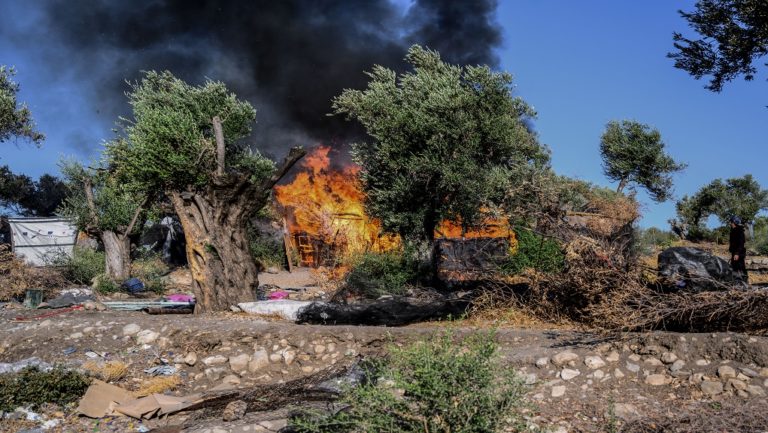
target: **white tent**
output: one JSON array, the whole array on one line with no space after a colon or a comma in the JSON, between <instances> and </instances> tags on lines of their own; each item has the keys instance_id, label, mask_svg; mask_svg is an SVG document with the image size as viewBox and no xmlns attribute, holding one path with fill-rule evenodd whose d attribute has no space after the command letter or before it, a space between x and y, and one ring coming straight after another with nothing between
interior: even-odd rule
<instances>
[{"instance_id":1,"label":"white tent","mask_svg":"<svg viewBox=\"0 0 768 433\"><path fill-rule=\"evenodd\" d=\"M11 229L11 243L13 251L17 257L23 258L29 265L42 266L49 264L48 260L52 257L63 254L71 257L76 240L78 231L69 219L55 218L7 218Z\"/></svg>"}]
</instances>

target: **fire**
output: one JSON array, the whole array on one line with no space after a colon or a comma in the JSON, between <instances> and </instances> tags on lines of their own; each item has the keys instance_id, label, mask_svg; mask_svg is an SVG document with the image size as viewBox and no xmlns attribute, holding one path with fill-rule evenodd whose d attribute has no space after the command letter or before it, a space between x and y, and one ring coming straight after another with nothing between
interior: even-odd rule
<instances>
[{"instance_id":1,"label":"fire","mask_svg":"<svg viewBox=\"0 0 768 433\"><path fill-rule=\"evenodd\" d=\"M329 264L348 254L366 251L386 251L399 245L400 241L398 237L382 233L380 221L366 215L363 203L365 195L360 187L358 177L359 167L351 164L341 169L332 169L329 155L331 147L321 146L314 149L302 162L303 170L288 184L275 187L276 200L285 211L287 228L289 232L292 245L299 253L303 265L320 265Z\"/></svg>"},{"instance_id":2,"label":"fire","mask_svg":"<svg viewBox=\"0 0 768 433\"><path fill-rule=\"evenodd\" d=\"M336 264L347 255L366 251L386 251L400 246L401 242L398 236L383 233L380 221L367 215L363 204L365 195L361 188L358 175L360 170L358 166L351 164L339 169L332 168L330 156L331 147L319 146L309 153L302 161L302 169L289 184L275 186L276 200L285 216L285 222L291 245L299 254L302 265L315 266ZM506 238L510 240L510 248L515 242L514 233L506 220L487 219L481 229L463 232L460 224L447 221L441 223L435 233L438 238L466 239L471 238Z\"/></svg>"}]
</instances>

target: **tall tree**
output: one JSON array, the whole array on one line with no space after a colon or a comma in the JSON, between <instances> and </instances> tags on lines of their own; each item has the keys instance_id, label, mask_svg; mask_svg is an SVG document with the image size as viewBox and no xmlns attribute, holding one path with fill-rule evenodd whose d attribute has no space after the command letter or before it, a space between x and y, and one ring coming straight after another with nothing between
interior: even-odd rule
<instances>
[{"instance_id":1,"label":"tall tree","mask_svg":"<svg viewBox=\"0 0 768 433\"><path fill-rule=\"evenodd\" d=\"M15 137L27 139L39 145L45 138L43 134L37 131L30 111L27 106L18 102L16 98L21 86L12 79L15 74L14 68L0 65L0 143Z\"/></svg>"},{"instance_id":2,"label":"tall tree","mask_svg":"<svg viewBox=\"0 0 768 433\"><path fill-rule=\"evenodd\" d=\"M671 175L684 169L687 165L675 162L665 151L665 145L658 130L635 121L624 120L620 122L616 121L609 122L601 138L600 150L603 163L603 172L610 180L619 182L617 188L617 192L621 192L630 183L634 183L646 189L653 200L657 202L666 201L671 196L673 183Z\"/></svg>"},{"instance_id":3,"label":"tall tree","mask_svg":"<svg viewBox=\"0 0 768 433\"><path fill-rule=\"evenodd\" d=\"M130 185L121 181L113 174L104 169L89 169L75 162L65 162L60 165L70 191L58 213L73 219L79 229L99 239L104 246L106 271L108 277L114 281L121 282L130 277L130 236L141 227L141 217L146 208L147 196L144 192L132 189Z\"/></svg>"},{"instance_id":4,"label":"tall tree","mask_svg":"<svg viewBox=\"0 0 768 433\"><path fill-rule=\"evenodd\" d=\"M700 39L688 39L676 31L673 35L676 51L667 55L675 61L675 67L684 70L698 80L707 75L712 77L706 88L716 92L721 91L724 84L743 74L745 80L752 80L757 72L755 64L759 59L768 55L768 2L764 0L698 0L695 5L696 9L692 12L678 11L700 37Z\"/></svg>"},{"instance_id":5,"label":"tall tree","mask_svg":"<svg viewBox=\"0 0 768 433\"><path fill-rule=\"evenodd\" d=\"M197 298L199 312L228 309L231 305L254 299L258 283L258 267L250 255L247 228L249 219L268 202L273 185L305 154L302 149L292 149L285 161L277 168L273 162L257 153L252 152L240 141L250 133L255 111L249 103L239 100L220 82L208 81L198 86L192 86L176 78L169 72L152 72L145 73L142 80L133 84L128 95L134 118L125 125L126 139L110 144L107 151L116 174L147 191L162 191L169 199L182 224L186 240L187 256L193 279L193 289Z\"/></svg>"},{"instance_id":6,"label":"tall tree","mask_svg":"<svg viewBox=\"0 0 768 433\"><path fill-rule=\"evenodd\" d=\"M57 177L45 173L35 180L28 176L12 172L8 166L0 166L0 208L8 208L21 215L28 216L38 216L43 217L52 216L64 199L67 189L63 181Z\"/></svg>"},{"instance_id":7,"label":"tall tree","mask_svg":"<svg viewBox=\"0 0 768 433\"><path fill-rule=\"evenodd\" d=\"M378 65L366 74L371 78L366 90L346 90L332 101L334 112L358 121L365 127L370 139L353 144L353 158L362 167L361 180L366 193L366 206L369 213L382 221L384 229L410 239L433 241L437 224L444 220L459 222L467 229L483 222L483 211L502 204L509 189L528 167L547 165L549 152L540 144L527 123L536 113L520 98L512 96L512 78L509 74L493 72L486 66L458 66L444 63L437 52L414 45L408 51L406 61L412 65L413 71L397 75L394 71Z\"/></svg>"},{"instance_id":8,"label":"tall tree","mask_svg":"<svg viewBox=\"0 0 768 433\"><path fill-rule=\"evenodd\" d=\"M688 228L703 228L709 215L716 215L723 225L727 224L732 216L737 216L746 223L754 222L759 212L768 209L768 190L764 190L752 175L748 174L740 178L716 179L704 186L692 196L684 196L676 205L678 219L673 222Z\"/></svg>"}]
</instances>

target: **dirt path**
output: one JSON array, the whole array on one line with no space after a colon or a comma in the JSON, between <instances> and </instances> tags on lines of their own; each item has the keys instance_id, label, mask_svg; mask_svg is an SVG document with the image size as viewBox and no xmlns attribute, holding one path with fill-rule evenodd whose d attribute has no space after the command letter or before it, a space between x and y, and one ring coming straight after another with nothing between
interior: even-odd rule
<instances>
[{"instance_id":1,"label":"dirt path","mask_svg":"<svg viewBox=\"0 0 768 433\"><path fill-rule=\"evenodd\" d=\"M504 329L497 331L503 360L520 372L530 385L529 398L535 404L529 415L529 423L558 432L603 431L640 420L663 422L689 414L706 414L709 424L730 423L733 432L740 429L726 412L735 408L765 412L764 402L768 380L768 339L738 334L682 334L668 333L632 334L617 338L605 338L573 331ZM397 328L297 325L281 322L269 322L235 314L208 316L175 315L153 316L142 313L76 311L28 322L13 321L16 316L32 314L21 310L0 310L0 362L14 362L35 356L49 363L80 367L87 361L119 360L129 365L129 374L116 384L133 391L150 377L144 370L166 361L177 369L182 381L173 394L182 395L208 390L226 383L238 387L280 383L317 372L329 366L351 364L363 357L383 355L388 345L428 338L442 328L433 326ZM64 408L59 414L45 413L46 417L61 419L58 426L47 431L137 431L141 425L151 428L188 423L190 414L175 415L161 421L151 420L141 423L127 418L97 421L74 417L72 408ZM275 431L285 424L286 410L270 413L254 413L227 424L218 417L197 421L183 431L202 432ZM475 332L466 328L456 328L457 333Z\"/></svg>"}]
</instances>

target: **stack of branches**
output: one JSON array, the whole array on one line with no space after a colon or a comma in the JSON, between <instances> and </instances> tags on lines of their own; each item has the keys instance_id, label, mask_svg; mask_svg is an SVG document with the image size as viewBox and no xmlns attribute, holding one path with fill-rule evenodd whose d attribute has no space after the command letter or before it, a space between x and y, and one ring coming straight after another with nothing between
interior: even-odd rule
<instances>
[{"instance_id":1,"label":"stack of branches","mask_svg":"<svg viewBox=\"0 0 768 433\"><path fill-rule=\"evenodd\" d=\"M40 289L44 290L44 297L48 296L52 290L61 288L67 286L67 281L59 270L51 267L35 267L29 266L21 259L15 256L8 244L0 244L0 302L13 301L13 300L20 301L24 296L27 289Z\"/></svg>"},{"instance_id":2,"label":"stack of branches","mask_svg":"<svg viewBox=\"0 0 768 433\"><path fill-rule=\"evenodd\" d=\"M529 186L530 200L527 209L534 209L533 229L542 235L557 239L565 251L565 272L550 274L529 270L524 276L527 280L526 288L521 291L519 282L496 281L486 289L508 297L511 307L524 306L525 310L537 317L556 322L573 321L590 327L616 331L633 331L659 329L702 332L723 331L761 332L768 330L768 291L726 287L719 291L666 293L658 282L651 282L644 271L656 271L645 269L636 256L633 224L639 216L637 202L631 197L620 196L608 197L604 194L583 194L587 198L579 209L573 209L563 205L562 194L557 188L533 188Z\"/></svg>"}]
</instances>

